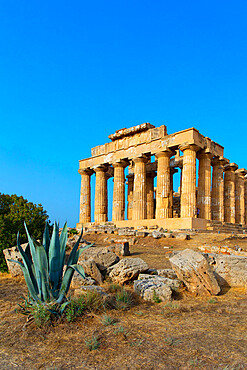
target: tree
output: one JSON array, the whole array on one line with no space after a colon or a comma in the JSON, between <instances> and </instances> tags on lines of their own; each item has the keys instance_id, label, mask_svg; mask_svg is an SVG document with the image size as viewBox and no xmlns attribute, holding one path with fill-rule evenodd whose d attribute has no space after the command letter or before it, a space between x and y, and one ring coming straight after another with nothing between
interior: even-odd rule
<instances>
[{"instance_id":1,"label":"tree","mask_svg":"<svg viewBox=\"0 0 247 370\"><path fill-rule=\"evenodd\" d=\"M36 240L42 240L43 236L43 230L47 221L49 225L49 218L46 211L43 208L41 204L36 205L23 198L22 196L2 194L0 192L0 271L7 271L7 267L3 253L3 249L9 248L15 246L17 243L17 234L19 230L21 243L27 242L27 237L24 226L24 221L25 221L30 232Z\"/></svg>"}]
</instances>

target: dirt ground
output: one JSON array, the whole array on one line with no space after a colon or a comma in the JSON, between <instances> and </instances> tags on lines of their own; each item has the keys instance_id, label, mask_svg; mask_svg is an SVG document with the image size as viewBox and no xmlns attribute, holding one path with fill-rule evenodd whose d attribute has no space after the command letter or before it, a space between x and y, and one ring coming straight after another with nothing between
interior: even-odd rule
<instances>
[{"instance_id":1,"label":"dirt ground","mask_svg":"<svg viewBox=\"0 0 247 370\"><path fill-rule=\"evenodd\" d=\"M247 292L240 289L231 289L216 297L193 297L184 291L175 297L171 304L140 302L127 311L108 310L107 315L117 320L114 325L105 326L101 323L104 312L88 313L72 323L61 321L57 325L39 329L33 324L27 325L25 316L16 311L17 304L21 302L21 297L27 293L25 283L20 279L13 279L7 274L1 274L0 279L0 369L146 369L225 369L247 369ZM171 239L138 238L137 244L130 247L131 255L144 259L153 268L169 268L168 256L170 251L188 248L196 249L199 245L238 246L247 251L247 238L221 234L205 234L193 235L191 240L182 241ZM98 245L109 245L109 240L105 240L107 235L88 235L84 238ZM87 344L94 336L98 339L99 348L90 351Z\"/></svg>"}]
</instances>

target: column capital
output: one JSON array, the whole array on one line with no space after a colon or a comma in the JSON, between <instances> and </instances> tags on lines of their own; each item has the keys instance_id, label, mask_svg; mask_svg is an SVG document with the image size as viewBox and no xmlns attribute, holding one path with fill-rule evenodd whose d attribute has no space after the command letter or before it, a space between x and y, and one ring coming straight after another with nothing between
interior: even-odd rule
<instances>
[{"instance_id":1,"label":"column capital","mask_svg":"<svg viewBox=\"0 0 247 370\"><path fill-rule=\"evenodd\" d=\"M238 165L234 163L229 163L224 166L224 170L225 172L228 171L234 172L238 169Z\"/></svg>"},{"instance_id":2,"label":"column capital","mask_svg":"<svg viewBox=\"0 0 247 370\"><path fill-rule=\"evenodd\" d=\"M140 156L137 157L133 158L132 157L132 161L135 163L133 164L140 163L147 163L149 159L148 156L144 155Z\"/></svg>"},{"instance_id":3,"label":"column capital","mask_svg":"<svg viewBox=\"0 0 247 370\"><path fill-rule=\"evenodd\" d=\"M100 165L98 165L93 167L93 170L96 172L107 172L108 170L108 165L104 164Z\"/></svg>"},{"instance_id":4,"label":"column capital","mask_svg":"<svg viewBox=\"0 0 247 370\"><path fill-rule=\"evenodd\" d=\"M196 152L200 150L201 148L198 146L194 144L184 143L183 143L179 145L179 150L183 151L182 152L188 149Z\"/></svg>"},{"instance_id":5,"label":"column capital","mask_svg":"<svg viewBox=\"0 0 247 370\"><path fill-rule=\"evenodd\" d=\"M204 150L199 150L197 153L197 157L199 160L202 159L210 159L210 161L213 157L213 154L208 150L210 149L202 149Z\"/></svg>"},{"instance_id":6,"label":"column capital","mask_svg":"<svg viewBox=\"0 0 247 370\"><path fill-rule=\"evenodd\" d=\"M80 168L78 171L80 175L86 174L87 175L91 176L93 174L93 170L89 168Z\"/></svg>"},{"instance_id":7,"label":"column capital","mask_svg":"<svg viewBox=\"0 0 247 370\"><path fill-rule=\"evenodd\" d=\"M247 170L243 168L239 169L238 168L235 172L236 175L244 179L247 173Z\"/></svg>"},{"instance_id":8,"label":"column capital","mask_svg":"<svg viewBox=\"0 0 247 370\"><path fill-rule=\"evenodd\" d=\"M211 162L212 166L222 166L222 167L227 164L229 164L229 160L221 156L219 157L214 157Z\"/></svg>"},{"instance_id":9,"label":"column capital","mask_svg":"<svg viewBox=\"0 0 247 370\"><path fill-rule=\"evenodd\" d=\"M161 151L155 154L155 158L157 159L163 157L167 157L169 158L175 155L175 151L172 150L168 148L166 148Z\"/></svg>"},{"instance_id":10,"label":"column capital","mask_svg":"<svg viewBox=\"0 0 247 370\"><path fill-rule=\"evenodd\" d=\"M113 168L117 167L121 167L124 168L128 166L129 165L129 161L127 160L119 160L113 163L112 164Z\"/></svg>"}]
</instances>

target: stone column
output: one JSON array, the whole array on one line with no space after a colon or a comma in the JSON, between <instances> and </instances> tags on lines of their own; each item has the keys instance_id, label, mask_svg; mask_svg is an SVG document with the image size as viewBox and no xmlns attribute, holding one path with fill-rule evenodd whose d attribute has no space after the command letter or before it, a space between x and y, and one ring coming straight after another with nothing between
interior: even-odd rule
<instances>
[{"instance_id":1,"label":"stone column","mask_svg":"<svg viewBox=\"0 0 247 370\"><path fill-rule=\"evenodd\" d=\"M129 175L131 174L127 175L128 181L127 183L128 187L128 196L127 213L127 218L128 220L132 220L133 201L133 193L134 179L134 175Z\"/></svg>"},{"instance_id":2,"label":"stone column","mask_svg":"<svg viewBox=\"0 0 247 370\"><path fill-rule=\"evenodd\" d=\"M247 175L245 175L245 183L244 181L245 189L245 225L247 225Z\"/></svg>"},{"instance_id":3,"label":"stone column","mask_svg":"<svg viewBox=\"0 0 247 370\"><path fill-rule=\"evenodd\" d=\"M215 220L219 221L224 222L224 180L223 176L224 170L224 165L228 163L229 161L222 157L215 157L212 161L213 170L212 181L211 205L212 219Z\"/></svg>"},{"instance_id":4,"label":"stone column","mask_svg":"<svg viewBox=\"0 0 247 370\"><path fill-rule=\"evenodd\" d=\"M127 165L127 161L120 161L118 162L113 164L114 172L114 179L113 200L112 219L113 221L124 220L125 218L124 216L125 212L125 177L124 170Z\"/></svg>"},{"instance_id":5,"label":"stone column","mask_svg":"<svg viewBox=\"0 0 247 370\"><path fill-rule=\"evenodd\" d=\"M224 166L225 175L224 176L224 221L227 222L231 223L235 223L235 171L236 171L238 167L235 163L231 163Z\"/></svg>"},{"instance_id":6,"label":"stone column","mask_svg":"<svg viewBox=\"0 0 247 370\"><path fill-rule=\"evenodd\" d=\"M89 169L79 169L78 172L80 173L81 177L81 183L80 204L80 212L79 223L82 224L89 222L91 222L91 176L93 173L92 169L87 168Z\"/></svg>"},{"instance_id":7,"label":"stone column","mask_svg":"<svg viewBox=\"0 0 247 370\"><path fill-rule=\"evenodd\" d=\"M146 176L147 184L147 219L153 219L155 218L154 209L154 177L156 176L156 172L147 172Z\"/></svg>"},{"instance_id":8,"label":"stone column","mask_svg":"<svg viewBox=\"0 0 247 370\"><path fill-rule=\"evenodd\" d=\"M171 210L170 187L170 157L175 153L167 148L167 149L155 155L157 159L157 177L156 200L156 219L162 219L171 217Z\"/></svg>"},{"instance_id":9,"label":"stone column","mask_svg":"<svg viewBox=\"0 0 247 370\"><path fill-rule=\"evenodd\" d=\"M179 171L175 168L170 168L170 206L169 217L173 218L173 175Z\"/></svg>"},{"instance_id":10,"label":"stone column","mask_svg":"<svg viewBox=\"0 0 247 370\"><path fill-rule=\"evenodd\" d=\"M183 161L182 184L182 189L180 206L181 210L181 218L190 217L196 217L196 152L200 149L197 145L183 144L178 148L183 152Z\"/></svg>"},{"instance_id":11,"label":"stone column","mask_svg":"<svg viewBox=\"0 0 247 370\"><path fill-rule=\"evenodd\" d=\"M211 220L211 164L212 154L206 149L198 152L197 157L199 160L199 170L198 185L197 206L199 209L199 217L204 219Z\"/></svg>"},{"instance_id":12,"label":"stone column","mask_svg":"<svg viewBox=\"0 0 247 370\"><path fill-rule=\"evenodd\" d=\"M146 180L146 163L149 159L146 157L142 156L133 159L134 167L134 181L133 198L133 202L132 219L135 220L139 220L146 219L147 215L147 203Z\"/></svg>"},{"instance_id":13,"label":"stone column","mask_svg":"<svg viewBox=\"0 0 247 370\"><path fill-rule=\"evenodd\" d=\"M235 217L235 221L236 223L244 225L245 223L245 176L247 172L244 168L236 170L235 175L235 213L236 211Z\"/></svg>"},{"instance_id":14,"label":"stone column","mask_svg":"<svg viewBox=\"0 0 247 370\"><path fill-rule=\"evenodd\" d=\"M108 168L104 165L100 165L102 166L95 167L94 170L96 174L95 193L95 222L98 223L106 222L108 220L107 209L108 211L107 184L107 175L106 173Z\"/></svg>"}]
</instances>

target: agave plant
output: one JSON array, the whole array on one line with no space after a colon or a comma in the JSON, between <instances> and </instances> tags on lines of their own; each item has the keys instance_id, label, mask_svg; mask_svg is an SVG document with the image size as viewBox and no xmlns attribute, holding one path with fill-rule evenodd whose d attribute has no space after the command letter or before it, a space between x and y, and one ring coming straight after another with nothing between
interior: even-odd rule
<instances>
[{"instance_id":1,"label":"agave plant","mask_svg":"<svg viewBox=\"0 0 247 370\"><path fill-rule=\"evenodd\" d=\"M28 244L24 252L20 243L19 232L17 236L17 245L22 258L22 262L14 260L8 260L17 263L21 266L30 296L30 303L44 304L50 307L63 305L65 308L66 296L69 289L72 278L75 270L85 279L85 274L82 266L77 264L79 257L84 250L92 245L92 244L82 248L78 248L83 233L83 229L69 256L67 265L65 265L65 252L67 241L67 224L65 224L59 238L59 225L55 222L50 240L48 225L46 224L43 236L43 244L40 244L30 236L26 224L25 227L28 239ZM64 266L66 267L64 272Z\"/></svg>"}]
</instances>

